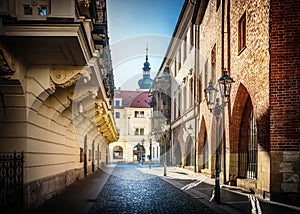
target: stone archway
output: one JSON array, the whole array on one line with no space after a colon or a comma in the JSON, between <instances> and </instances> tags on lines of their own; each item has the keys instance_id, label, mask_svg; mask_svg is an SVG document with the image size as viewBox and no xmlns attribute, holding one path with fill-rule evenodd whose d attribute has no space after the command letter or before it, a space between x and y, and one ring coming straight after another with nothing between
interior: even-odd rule
<instances>
[{"instance_id":1,"label":"stone archway","mask_svg":"<svg viewBox=\"0 0 300 214\"><path fill-rule=\"evenodd\" d=\"M257 131L256 122L254 114L252 101L249 93L244 85L240 83L233 108L232 114L230 142L230 161L229 168L231 177L231 181L237 178L256 178L257 170Z\"/></svg>"},{"instance_id":2,"label":"stone archway","mask_svg":"<svg viewBox=\"0 0 300 214\"><path fill-rule=\"evenodd\" d=\"M145 159L145 151L146 151L144 147L144 146L139 143L138 144L134 146L133 151L133 161L136 162L143 163Z\"/></svg>"},{"instance_id":3,"label":"stone archway","mask_svg":"<svg viewBox=\"0 0 300 214\"><path fill-rule=\"evenodd\" d=\"M208 169L209 167L209 163L210 157L209 152L208 141L208 137L207 132L206 125L204 117L202 117L200 128L200 131L198 137L199 141L198 146L198 165L199 169Z\"/></svg>"},{"instance_id":4,"label":"stone archway","mask_svg":"<svg viewBox=\"0 0 300 214\"><path fill-rule=\"evenodd\" d=\"M120 146L115 146L113 149L113 159L116 160L122 160L123 158L123 148Z\"/></svg>"},{"instance_id":5,"label":"stone archway","mask_svg":"<svg viewBox=\"0 0 300 214\"><path fill-rule=\"evenodd\" d=\"M176 140L175 147L175 148L173 152L173 162L174 160L173 164L176 166L182 166L182 155L180 143L177 141Z\"/></svg>"},{"instance_id":6,"label":"stone archway","mask_svg":"<svg viewBox=\"0 0 300 214\"><path fill-rule=\"evenodd\" d=\"M0 131L1 147L1 152L19 152L23 151L26 152L26 148L27 122L26 124L27 115L25 93L22 86L18 80L1 80L0 87L0 125L1 133Z\"/></svg>"},{"instance_id":7,"label":"stone archway","mask_svg":"<svg viewBox=\"0 0 300 214\"><path fill-rule=\"evenodd\" d=\"M187 141L186 154L186 162L185 166L194 166L195 160L194 145L192 137L189 137Z\"/></svg>"}]
</instances>

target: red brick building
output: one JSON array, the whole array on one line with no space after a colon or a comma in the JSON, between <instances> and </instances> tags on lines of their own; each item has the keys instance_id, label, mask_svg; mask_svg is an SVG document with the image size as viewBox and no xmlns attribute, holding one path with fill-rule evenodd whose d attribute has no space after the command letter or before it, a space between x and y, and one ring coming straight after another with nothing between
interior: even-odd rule
<instances>
[{"instance_id":1,"label":"red brick building","mask_svg":"<svg viewBox=\"0 0 300 214\"><path fill-rule=\"evenodd\" d=\"M300 179L300 127L299 123L300 113L300 34L300 22L299 18L300 2L296 0L279 1L257 0L240 1L236 0L200 0L196 1L185 1L185 3L173 35L176 39L171 42L161 69L169 68L177 87L172 87L171 123L173 152L172 158L179 157L183 167L191 167L197 171L214 175L216 170L216 144L220 149L221 179L223 183L234 185L253 191L258 196L262 198L294 204L299 200L300 187L299 183ZM208 109L203 91L208 85L210 80L217 86L218 79L222 76L223 70L227 70L229 74L235 81L232 87L230 99L226 105L219 124L216 124L215 118ZM187 165L189 156L186 151L187 145L192 143L186 129L191 126L198 133L195 142L196 147L191 146L191 151L195 149L195 165ZM184 109L186 99L195 104ZM220 141L216 142L216 130L219 130ZM187 38L189 38L190 48L186 51ZM192 6L194 10L193 17L189 19ZM184 89L189 88L188 94Z\"/></svg>"}]
</instances>

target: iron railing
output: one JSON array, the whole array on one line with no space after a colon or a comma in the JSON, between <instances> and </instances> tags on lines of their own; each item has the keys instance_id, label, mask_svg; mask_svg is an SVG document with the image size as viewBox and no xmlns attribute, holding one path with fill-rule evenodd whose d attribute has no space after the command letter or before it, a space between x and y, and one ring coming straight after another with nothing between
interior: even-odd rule
<instances>
[{"instance_id":1,"label":"iron railing","mask_svg":"<svg viewBox=\"0 0 300 214\"><path fill-rule=\"evenodd\" d=\"M0 153L0 208L1 212L6 213L19 213L23 208L23 170L24 156L23 152L19 153L13 152L15 153Z\"/></svg>"}]
</instances>

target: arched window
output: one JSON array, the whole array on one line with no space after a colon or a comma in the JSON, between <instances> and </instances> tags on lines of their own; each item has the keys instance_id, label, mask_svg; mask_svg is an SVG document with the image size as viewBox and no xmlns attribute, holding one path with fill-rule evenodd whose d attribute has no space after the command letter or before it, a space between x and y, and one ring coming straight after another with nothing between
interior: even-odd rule
<instances>
[{"instance_id":1,"label":"arched window","mask_svg":"<svg viewBox=\"0 0 300 214\"><path fill-rule=\"evenodd\" d=\"M253 113L253 108L250 96L249 95L244 109L243 115L240 132L239 151L239 177L241 178L256 179L257 177L257 155L258 151L257 136L257 126L255 117Z\"/></svg>"}]
</instances>

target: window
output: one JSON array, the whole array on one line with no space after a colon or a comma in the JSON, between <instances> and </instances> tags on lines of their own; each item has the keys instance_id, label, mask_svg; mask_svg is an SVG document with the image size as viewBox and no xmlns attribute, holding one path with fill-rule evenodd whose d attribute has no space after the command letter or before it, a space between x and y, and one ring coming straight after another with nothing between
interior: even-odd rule
<instances>
[{"instance_id":1,"label":"window","mask_svg":"<svg viewBox=\"0 0 300 214\"><path fill-rule=\"evenodd\" d=\"M84 157L83 152L83 148L80 148L80 155L79 153L80 157L78 158L80 158L80 162L83 162Z\"/></svg>"},{"instance_id":2,"label":"window","mask_svg":"<svg viewBox=\"0 0 300 214\"><path fill-rule=\"evenodd\" d=\"M135 135L144 135L144 128L135 128Z\"/></svg>"},{"instance_id":3,"label":"window","mask_svg":"<svg viewBox=\"0 0 300 214\"><path fill-rule=\"evenodd\" d=\"M120 112L115 112L115 118L120 118Z\"/></svg>"},{"instance_id":4,"label":"window","mask_svg":"<svg viewBox=\"0 0 300 214\"><path fill-rule=\"evenodd\" d=\"M190 48L191 50L194 45L194 26L193 23L190 27Z\"/></svg>"},{"instance_id":5,"label":"window","mask_svg":"<svg viewBox=\"0 0 300 214\"><path fill-rule=\"evenodd\" d=\"M205 65L205 69L204 73L205 77L204 76L205 84L205 88L207 88L208 84L208 60L206 60Z\"/></svg>"},{"instance_id":6,"label":"window","mask_svg":"<svg viewBox=\"0 0 300 214\"><path fill-rule=\"evenodd\" d=\"M187 91L186 86L184 86L183 91L183 113L187 108L187 104L186 106L187 102L186 101L188 96L187 95Z\"/></svg>"},{"instance_id":7,"label":"window","mask_svg":"<svg viewBox=\"0 0 300 214\"><path fill-rule=\"evenodd\" d=\"M115 102L115 106L118 107L120 107L120 100L116 100Z\"/></svg>"},{"instance_id":8,"label":"window","mask_svg":"<svg viewBox=\"0 0 300 214\"><path fill-rule=\"evenodd\" d=\"M178 76L177 75L177 63L175 59L174 66L174 77Z\"/></svg>"},{"instance_id":9,"label":"window","mask_svg":"<svg viewBox=\"0 0 300 214\"><path fill-rule=\"evenodd\" d=\"M179 49L178 56L178 72L181 68L181 49Z\"/></svg>"},{"instance_id":10,"label":"window","mask_svg":"<svg viewBox=\"0 0 300 214\"><path fill-rule=\"evenodd\" d=\"M31 6L26 4L27 5L23 5L24 13L24 15L32 15L32 7Z\"/></svg>"},{"instance_id":11,"label":"window","mask_svg":"<svg viewBox=\"0 0 300 214\"><path fill-rule=\"evenodd\" d=\"M41 16L47 16L49 13L48 9L49 1L47 0L22 0L20 1L24 4L20 5L22 7L23 5L23 13L22 15L28 16L32 16L32 18L37 19L41 19L40 15Z\"/></svg>"},{"instance_id":12,"label":"window","mask_svg":"<svg viewBox=\"0 0 300 214\"><path fill-rule=\"evenodd\" d=\"M249 120L248 133L249 133L248 140L248 162L249 160L247 171L247 178L252 179L256 179L257 177L257 158L258 150L257 133L257 129L256 120L253 113L253 109L250 114Z\"/></svg>"},{"instance_id":13,"label":"window","mask_svg":"<svg viewBox=\"0 0 300 214\"><path fill-rule=\"evenodd\" d=\"M187 57L187 35L184 39L184 53L183 53L184 55L184 59L183 60L185 61Z\"/></svg>"},{"instance_id":14,"label":"window","mask_svg":"<svg viewBox=\"0 0 300 214\"><path fill-rule=\"evenodd\" d=\"M202 99L202 90L203 92L202 88L202 84L200 78L198 78L197 81L197 89L198 87L197 94L197 102L200 103Z\"/></svg>"},{"instance_id":15,"label":"window","mask_svg":"<svg viewBox=\"0 0 300 214\"><path fill-rule=\"evenodd\" d=\"M215 78L216 64L216 44L215 44L211 52L211 79L213 83L214 86L216 82Z\"/></svg>"},{"instance_id":16,"label":"window","mask_svg":"<svg viewBox=\"0 0 300 214\"><path fill-rule=\"evenodd\" d=\"M135 111L135 118L144 118L144 111Z\"/></svg>"},{"instance_id":17,"label":"window","mask_svg":"<svg viewBox=\"0 0 300 214\"><path fill-rule=\"evenodd\" d=\"M190 92L189 90L190 94L190 96L188 97L190 97L189 101L190 101L189 105L190 107L193 106L194 92L194 82L192 77L189 82L190 90L189 88Z\"/></svg>"},{"instance_id":18,"label":"window","mask_svg":"<svg viewBox=\"0 0 300 214\"><path fill-rule=\"evenodd\" d=\"M239 19L238 28L238 51L239 53L243 51L246 47L246 11L242 16L240 20Z\"/></svg>"},{"instance_id":19,"label":"window","mask_svg":"<svg viewBox=\"0 0 300 214\"><path fill-rule=\"evenodd\" d=\"M174 119L178 118L177 117L177 114L176 116L177 112L176 110L177 108L176 98L175 97L173 105L174 113Z\"/></svg>"},{"instance_id":20,"label":"window","mask_svg":"<svg viewBox=\"0 0 300 214\"><path fill-rule=\"evenodd\" d=\"M47 14L47 6L43 5L42 5L38 8L39 12L39 15L44 16L48 15Z\"/></svg>"},{"instance_id":21,"label":"window","mask_svg":"<svg viewBox=\"0 0 300 214\"><path fill-rule=\"evenodd\" d=\"M255 180L257 177L257 161L258 151L257 130L257 126L256 119L253 112L253 107L250 96L248 96L244 110L240 128L240 136L238 148L238 157L239 159L238 174L240 178L251 179Z\"/></svg>"},{"instance_id":22,"label":"window","mask_svg":"<svg viewBox=\"0 0 300 214\"><path fill-rule=\"evenodd\" d=\"M179 91L178 96L178 118L181 114L181 94Z\"/></svg>"}]
</instances>

